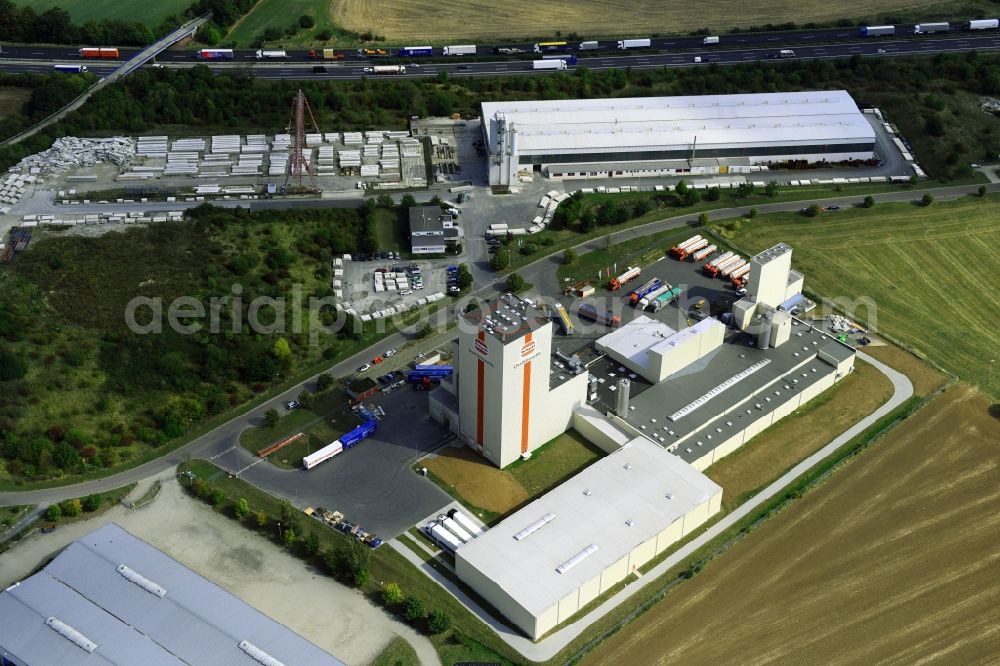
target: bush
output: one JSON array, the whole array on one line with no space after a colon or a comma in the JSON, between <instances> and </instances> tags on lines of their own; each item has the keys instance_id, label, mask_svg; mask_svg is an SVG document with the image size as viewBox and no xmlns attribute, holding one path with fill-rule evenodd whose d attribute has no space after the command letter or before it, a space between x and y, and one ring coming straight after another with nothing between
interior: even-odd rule
<instances>
[{"instance_id":1,"label":"bush","mask_svg":"<svg viewBox=\"0 0 1000 666\"><path fill-rule=\"evenodd\" d=\"M62 514L69 517L73 517L78 516L82 510L81 500L73 498L75 499L66 500L61 506Z\"/></svg>"},{"instance_id":2,"label":"bush","mask_svg":"<svg viewBox=\"0 0 1000 666\"><path fill-rule=\"evenodd\" d=\"M12 352L5 349L0 349L0 381L9 381L19 379L26 375L28 367L26 361L21 357Z\"/></svg>"},{"instance_id":3,"label":"bush","mask_svg":"<svg viewBox=\"0 0 1000 666\"><path fill-rule=\"evenodd\" d=\"M712 202L720 200L721 195L721 191L719 187L711 187L705 191L705 200Z\"/></svg>"},{"instance_id":4,"label":"bush","mask_svg":"<svg viewBox=\"0 0 1000 666\"><path fill-rule=\"evenodd\" d=\"M265 424L269 427L275 427L279 421L280 415L276 409L272 408L266 411L264 415Z\"/></svg>"},{"instance_id":5,"label":"bush","mask_svg":"<svg viewBox=\"0 0 1000 666\"><path fill-rule=\"evenodd\" d=\"M101 503L101 499L99 495L95 494L91 494L86 497L83 501L83 508L87 513L95 511L99 508Z\"/></svg>"},{"instance_id":6,"label":"bush","mask_svg":"<svg viewBox=\"0 0 1000 666\"><path fill-rule=\"evenodd\" d=\"M494 253L490 260L491 269L498 272L506 268L509 264L509 259L508 254L505 248L499 248L497 252Z\"/></svg>"},{"instance_id":7,"label":"bush","mask_svg":"<svg viewBox=\"0 0 1000 666\"><path fill-rule=\"evenodd\" d=\"M934 198L932 194L926 192L923 196L920 202L920 205L925 207L930 205L934 203Z\"/></svg>"},{"instance_id":8,"label":"bush","mask_svg":"<svg viewBox=\"0 0 1000 666\"><path fill-rule=\"evenodd\" d=\"M759 213L758 209L754 208L750 208L747 214L748 219L753 219L757 217Z\"/></svg>"},{"instance_id":9,"label":"bush","mask_svg":"<svg viewBox=\"0 0 1000 666\"><path fill-rule=\"evenodd\" d=\"M324 30L317 32L315 36L316 40L324 42L329 40L333 38L333 32L328 29L324 29Z\"/></svg>"},{"instance_id":10,"label":"bush","mask_svg":"<svg viewBox=\"0 0 1000 666\"><path fill-rule=\"evenodd\" d=\"M876 203L873 196L869 195L864 198L862 205L863 208L869 208L874 207L875 203Z\"/></svg>"},{"instance_id":11,"label":"bush","mask_svg":"<svg viewBox=\"0 0 1000 666\"><path fill-rule=\"evenodd\" d=\"M194 480L192 488L196 496L204 500L209 494L210 490L208 484L204 479L199 477Z\"/></svg>"},{"instance_id":12,"label":"bush","mask_svg":"<svg viewBox=\"0 0 1000 666\"><path fill-rule=\"evenodd\" d=\"M405 193L401 198L401 206L407 208L413 207L417 205L415 197L409 193Z\"/></svg>"},{"instance_id":13,"label":"bush","mask_svg":"<svg viewBox=\"0 0 1000 666\"><path fill-rule=\"evenodd\" d=\"M467 289L473 285L473 277L471 271L466 263L463 263L458 266L458 272L457 277L458 287L463 290Z\"/></svg>"},{"instance_id":14,"label":"bush","mask_svg":"<svg viewBox=\"0 0 1000 666\"><path fill-rule=\"evenodd\" d=\"M62 514L62 510L58 504L52 504L47 508L45 516L48 521L53 522L58 522L61 518Z\"/></svg>"},{"instance_id":15,"label":"bush","mask_svg":"<svg viewBox=\"0 0 1000 666\"><path fill-rule=\"evenodd\" d=\"M507 291L514 293L519 292L525 288L525 281L518 273L512 273L507 277L506 286Z\"/></svg>"},{"instance_id":16,"label":"bush","mask_svg":"<svg viewBox=\"0 0 1000 666\"><path fill-rule=\"evenodd\" d=\"M709 222L709 217L707 213L703 212L697 217L698 226L702 227L706 226Z\"/></svg>"},{"instance_id":17,"label":"bush","mask_svg":"<svg viewBox=\"0 0 1000 666\"><path fill-rule=\"evenodd\" d=\"M256 522L258 527L263 528L267 521L267 514L263 511L258 511L256 514Z\"/></svg>"},{"instance_id":18,"label":"bush","mask_svg":"<svg viewBox=\"0 0 1000 666\"><path fill-rule=\"evenodd\" d=\"M317 376L317 391L322 391L326 390L332 386L335 381L333 377L330 373L323 373Z\"/></svg>"},{"instance_id":19,"label":"bush","mask_svg":"<svg viewBox=\"0 0 1000 666\"><path fill-rule=\"evenodd\" d=\"M307 555L312 556L318 554L320 547L320 541L318 536L315 532L311 532L304 538L303 543L304 549Z\"/></svg>"},{"instance_id":20,"label":"bush","mask_svg":"<svg viewBox=\"0 0 1000 666\"><path fill-rule=\"evenodd\" d=\"M407 597L404 602L403 609L403 617L409 622L413 623L421 621L425 615L425 609L422 601L414 597Z\"/></svg>"},{"instance_id":21,"label":"bush","mask_svg":"<svg viewBox=\"0 0 1000 666\"><path fill-rule=\"evenodd\" d=\"M817 204L813 204L802 210L803 215L810 218L815 218L820 212L820 208Z\"/></svg>"},{"instance_id":22,"label":"bush","mask_svg":"<svg viewBox=\"0 0 1000 666\"><path fill-rule=\"evenodd\" d=\"M223 491L219 488L215 488L211 490L210 497L210 501L213 506L217 507L221 505L225 500L225 495Z\"/></svg>"},{"instance_id":23,"label":"bush","mask_svg":"<svg viewBox=\"0 0 1000 666\"><path fill-rule=\"evenodd\" d=\"M297 536L293 527L289 527L283 531L283 540L286 546L291 546L295 543Z\"/></svg>"},{"instance_id":24,"label":"bush","mask_svg":"<svg viewBox=\"0 0 1000 666\"><path fill-rule=\"evenodd\" d=\"M987 193L987 189L985 185L981 185L978 189L978 196L982 198L983 197L985 197Z\"/></svg>"},{"instance_id":25,"label":"bush","mask_svg":"<svg viewBox=\"0 0 1000 666\"><path fill-rule=\"evenodd\" d=\"M777 181L771 180L766 184L764 192L766 196L770 197L774 197L778 192L779 187Z\"/></svg>"},{"instance_id":26,"label":"bush","mask_svg":"<svg viewBox=\"0 0 1000 666\"><path fill-rule=\"evenodd\" d=\"M390 582L385 585L382 592L382 599L385 606L390 607L395 605L401 602L403 598L400 587L396 583Z\"/></svg>"},{"instance_id":27,"label":"bush","mask_svg":"<svg viewBox=\"0 0 1000 666\"><path fill-rule=\"evenodd\" d=\"M563 263L566 265L570 265L576 262L577 258L577 253L571 248L567 248L563 253Z\"/></svg>"},{"instance_id":28,"label":"bush","mask_svg":"<svg viewBox=\"0 0 1000 666\"><path fill-rule=\"evenodd\" d=\"M298 22L299 27L306 29L310 29L315 27L315 21L313 17L308 15L303 15L299 17Z\"/></svg>"},{"instance_id":29,"label":"bush","mask_svg":"<svg viewBox=\"0 0 1000 666\"><path fill-rule=\"evenodd\" d=\"M356 571L354 575L354 586L362 589L366 587L370 579L370 574L368 568L361 568Z\"/></svg>"},{"instance_id":30,"label":"bush","mask_svg":"<svg viewBox=\"0 0 1000 666\"><path fill-rule=\"evenodd\" d=\"M428 630L431 634L439 634L449 629L451 625L451 617L446 613L439 610L435 610L430 613L427 626Z\"/></svg>"},{"instance_id":31,"label":"bush","mask_svg":"<svg viewBox=\"0 0 1000 666\"><path fill-rule=\"evenodd\" d=\"M240 498L237 503L234 510L235 515L237 519L241 521L250 513L250 509L247 500L243 498Z\"/></svg>"}]
</instances>

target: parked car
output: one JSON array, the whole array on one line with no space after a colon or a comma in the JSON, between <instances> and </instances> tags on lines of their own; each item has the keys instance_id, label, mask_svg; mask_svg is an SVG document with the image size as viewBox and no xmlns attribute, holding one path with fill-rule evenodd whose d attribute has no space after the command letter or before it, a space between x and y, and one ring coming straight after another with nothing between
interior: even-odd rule
<instances>
[{"instance_id":1,"label":"parked car","mask_svg":"<svg viewBox=\"0 0 1000 666\"><path fill-rule=\"evenodd\" d=\"M368 546L373 549L376 549L384 543L382 539L378 537L373 536L368 542Z\"/></svg>"},{"instance_id":2,"label":"parked car","mask_svg":"<svg viewBox=\"0 0 1000 666\"><path fill-rule=\"evenodd\" d=\"M412 290L403 290L399 292L401 297L402 296L407 296L413 294Z\"/></svg>"},{"instance_id":3,"label":"parked car","mask_svg":"<svg viewBox=\"0 0 1000 666\"><path fill-rule=\"evenodd\" d=\"M391 357L397 353L396 349L392 348L385 351L383 355L384 358L388 358Z\"/></svg>"},{"instance_id":4,"label":"parked car","mask_svg":"<svg viewBox=\"0 0 1000 666\"><path fill-rule=\"evenodd\" d=\"M381 363L384 360L382 356L377 356L372 360L372 364L376 365Z\"/></svg>"},{"instance_id":5,"label":"parked car","mask_svg":"<svg viewBox=\"0 0 1000 666\"><path fill-rule=\"evenodd\" d=\"M365 363L357 368L357 373L364 373L371 369L371 364L367 363Z\"/></svg>"},{"instance_id":6,"label":"parked car","mask_svg":"<svg viewBox=\"0 0 1000 666\"><path fill-rule=\"evenodd\" d=\"M292 400L285 403L285 408L290 411L295 409L299 407L300 403L296 400Z\"/></svg>"},{"instance_id":7,"label":"parked car","mask_svg":"<svg viewBox=\"0 0 1000 666\"><path fill-rule=\"evenodd\" d=\"M827 211L836 211L840 210L840 207L836 205L831 205L826 208Z\"/></svg>"}]
</instances>

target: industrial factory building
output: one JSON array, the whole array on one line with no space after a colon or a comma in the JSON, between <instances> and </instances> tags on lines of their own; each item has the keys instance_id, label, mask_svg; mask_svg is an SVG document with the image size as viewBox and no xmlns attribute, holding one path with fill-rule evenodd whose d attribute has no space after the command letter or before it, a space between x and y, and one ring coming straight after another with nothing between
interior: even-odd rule
<instances>
[{"instance_id":1,"label":"industrial factory building","mask_svg":"<svg viewBox=\"0 0 1000 666\"><path fill-rule=\"evenodd\" d=\"M717 513L721 507L722 487L643 437L639 436L457 550L455 573L534 640L567 619Z\"/></svg>"},{"instance_id":2,"label":"industrial factory building","mask_svg":"<svg viewBox=\"0 0 1000 666\"><path fill-rule=\"evenodd\" d=\"M719 319L709 316L679 331L643 313L583 346L561 337L561 345L576 352L552 351L552 320L531 302L508 294L463 317L455 350L456 374L430 395L430 414L494 464L503 467L571 428L609 455L456 550L456 574L530 637L538 639L715 514L720 509L722 490L701 472L852 372L856 350L795 316L800 307L809 307L801 293L804 277L791 269L791 247L781 243L751 258L747 295Z\"/></svg>"},{"instance_id":3,"label":"industrial factory building","mask_svg":"<svg viewBox=\"0 0 1000 666\"><path fill-rule=\"evenodd\" d=\"M753 165L801 159L811 163L873 158L876 139L874 130L845 90L830 91L604 99L498 102L482 103L484 141L489 151L490 184L500 192L516 183L519 171L541 170L559 177L606 177L618 171L631 175L649 175L665 168L690 169L698 165Z\"/></svg>"},{"instance_id":4,"label":"industrial factory building","mask_svg":"<svg viewBox=\"0 0 1000 666\"><path fill-rule=\"evenodd\" d=\"M552 354L552 321L531 302L511 294L506 294L464 315L460 322L454 376L441 380L441 387L431 393L430 415L486 458L500 467L504 467L567 430L572 422L573 412L586 398L587 374L581 366L572 367Z\"/></svg>"},{"instance_id":5,"label":"industrial factory building","mask_svg":"<svg viewBox=\"0 0 1000 666\"><path fill-rule=\"evenodd\" d=\"M38 573L0 592L0 663L15 665L82 665L141 664L145 666L240 664L343 666L341 661L111 522L72 543Z\"/></svg>"}]
</instances>

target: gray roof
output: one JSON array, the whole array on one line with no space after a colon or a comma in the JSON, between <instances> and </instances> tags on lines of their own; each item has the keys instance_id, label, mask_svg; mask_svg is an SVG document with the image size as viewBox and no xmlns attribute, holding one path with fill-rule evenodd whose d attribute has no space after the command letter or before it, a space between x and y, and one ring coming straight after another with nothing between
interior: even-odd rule
<instances>
[{"instance_id":1,"label":"gray roof","mask_svg":"<svg viewBox=\"0 0 1000 666\"><path fill-rule=\"evenodd\" d=\"M493 581L530 612L537 615L549 608L620 560L636 547L646 542L720 492L720 487L697 470L640 436L595 463L502 521L459 549L455 558L465 561ZM597 546L577 564L558 570L589 546Z\"/></svg>"},{"instance_id":2,"label":"gray roof","mask_svg":"<svg viewBox=\"0 0 1000 666\"><path fill-rule=\"evenodd\" d=\"M577 152L641 150L656 147L688 148L696 143L698 147L798 145L814 143L874 142L874 131L846 90L661 97L487 102L482 104L483 119L490 119L497 115L506 117L517 129L517 147L520 154L569 154ZM487 143L493 149L496 139L492 123L486 122Z\"/></svg>"},{"instance_id":3,"label":"gray roof","mask_svg":"<svg viewBox=\"0 0 1000 666\"><path fill-rule=\"evenodd\" d=\"M0 593L0 654L11 654L23 663L50 666L104 664L202 664L216 666L259 666L240 645L244 640L287 666L298 664L339 666L342 662L112 522L73 543L40 572ZM44 623L53 616L97 645L89 653ZM121 564L129 569L120 573Z\"/></svg>"},{"instance_id":4,"label":"gray roof","mask_svg":"<svg viewBox=\"0 0 1000 666\"><path fill-rule=\"evenodd\" d=\"M409 218L409 227L411 233L420 231L425 232L437 231L440 232L444 230L443 222L440 220L442 212L440 206L434 205L416 206L410 207L408 212Z\"/></svg>"}]
</instances>

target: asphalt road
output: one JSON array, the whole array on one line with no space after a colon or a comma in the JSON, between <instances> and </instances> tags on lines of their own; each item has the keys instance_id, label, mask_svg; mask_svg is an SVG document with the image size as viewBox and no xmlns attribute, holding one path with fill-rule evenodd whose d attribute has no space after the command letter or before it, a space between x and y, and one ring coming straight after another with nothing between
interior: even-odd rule
<instances>
[{"instance_id":1,"label":"asphalt road","mask_svg":"<svg viewBox=\"0 0 1000 666\"><path fill-rule=\"evenodd\" d=\"M860 39L853 29L807 31L784 33L748 33L744 35L724 36L720 45L703 47L698 37L654 40L655 48L626 51L573 51L579 60L578 66L598 71L615 68L642 69L668 67L703 66L707 63L729 65L766 60L776 55L778 48L793 47L797 60L844 58L856 55L886 57L978 50L991 51L1000 49L1000 34L996 31L955 32L932 35L914 36L911 27L901 36ZM191 51L166 51L156 59L167 67L190 67L200 63L208 65L218 71L252 69L255 76L262 78L335 80L361 78L367 76L362 69L382 61L359 58L350 51L344 61L323 63L329 71L315 74L312 69L316 62L309 60L305 51L288 51L289 59L281 61L258 61L250 51L238 51L234 61L200 61L193 58ZM419 58L394 58L388 62L408 64L406 73L395 78L427 78L445 72L452 76L497 76L553 73L550 71L534 72L530 58L541 57L529 54L518 57L492 56L491 47L485 47L489 61L464 61L458 56L452 60L419 62ZM102 77L111 74L120 62L81 61L75 49L66 47L5 47L0 57L0 69L11 72L48 73L55 63L87 64L90 72ZM703 64L695 65L692 58L697 55L702 58ZM680 53L658 49L688 49ZM123 50L125 57L132 56L133 51Z\"/></svg>"}]
</instances>

